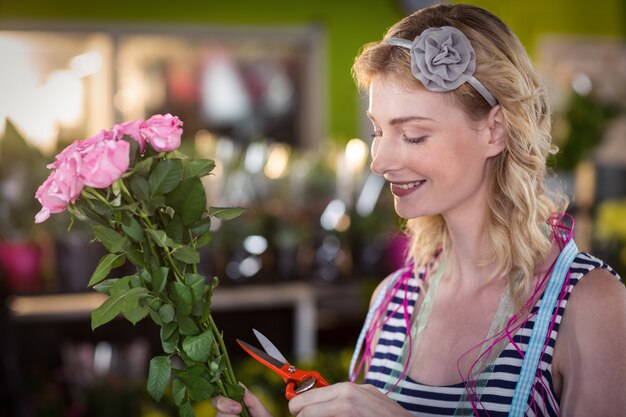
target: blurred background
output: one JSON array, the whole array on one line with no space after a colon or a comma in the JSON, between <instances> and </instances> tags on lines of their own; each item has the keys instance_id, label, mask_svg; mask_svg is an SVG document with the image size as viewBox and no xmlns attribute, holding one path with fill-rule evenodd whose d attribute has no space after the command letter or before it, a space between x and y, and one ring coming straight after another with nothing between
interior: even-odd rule
<instances>
[{"instance_id":1,"label":"blurred background","mask_svg":"<svg viewBox=\"0 0 626 417\"><path fill-rule=\"evenodd\" d=\"M243 217L215 225L212 243L202 252L202 273L221 278L212 309L236 363L236 376L264 398L277 415L287 415L281 380L247 358L233 342L236 337L252 341L251 328L259 329L300 365L317 369L330 381L346 380L349 359L374 286L401 262L405 241L388 192L380 178L368 173L371 128L365 118L366 98L358 93L349 74L352 61L362 44L380 39L385 30L404 15L437 2L404 0L290 2L283 0L225 2L180 0L176 2L109 0L105 5L73 0L0 0L0 416L177 416L170 398L157 405L144 390L148 358L160 353L158 328L145 321L134 326L121 319L91 332L89 312L103 300L85 286L104 250L90 241L90 230L77 223L69 233L67 215L57 215L43 225L32 224L39 207L32 195L47 175L45 167L65 145L117 123L159 113L173 113L184 121L183 149L190 155L215 159L218 168L205 183L210 205L247 207ZM571 197L578 246L604 259L625 277L626 267L626 8L625 0L479 1L467 2L488 8L503 19L519 35L548 89L554 113L553 138L562 151L551 162L550 187L562 187ZM208 404L197 405L198 416L213 415Z\"/></svg>"}]
</instances>

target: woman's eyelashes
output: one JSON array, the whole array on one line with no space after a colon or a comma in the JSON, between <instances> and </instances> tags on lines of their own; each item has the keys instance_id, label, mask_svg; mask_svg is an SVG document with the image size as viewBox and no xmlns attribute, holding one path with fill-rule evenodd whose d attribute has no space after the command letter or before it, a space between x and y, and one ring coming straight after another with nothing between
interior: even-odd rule
<instances>
[{"instance_id":1,"label":"woman's eyelashes","mask_svg":"<svg viewBox=\"0 0 626 417\"><path fill-rule=\"evenodd\" d=\"M412 144L419 144L423 142L427 139L427 136L411 137L410 137L405 134L402 135L402 139L405 143Z\"/></svg>"},{"instance_id":2,"label":"woman's eyelashes","mask_svg":"<svg viewBox=\"0 0 626 417\"><path fill-rule=\"evenodd\" d=\"M409 144L418 144L424 142L427 138L429 136L424 136L410 137L405 134L402 134L401 137L402 141ZM372 138L381 138L383 134L382 133L381 131L374 131L371 135Z\"/></svg>"}]
</instances>

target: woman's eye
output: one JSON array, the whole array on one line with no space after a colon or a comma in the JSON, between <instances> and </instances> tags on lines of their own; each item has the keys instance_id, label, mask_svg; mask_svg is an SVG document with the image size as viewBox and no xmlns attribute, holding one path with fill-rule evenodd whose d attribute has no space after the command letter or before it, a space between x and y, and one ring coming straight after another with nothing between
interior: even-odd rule
<instances>
[{"instance_id":1,"label":"woman's eye","mask_svg":"<svg viewBox=\"0 0 626 417\"><path fill-rule=\"evenodd\" d=\"M372 138L377 138L382 137L382 132L380 131L374 131L371 135Z\"/></svg>"},{"instance_id":2,"label":"woman's eye","mask_svg":"<svg viewBox=\"0 0 626 417\"><path fill-rule=\"evenodd\" d=\"M424 142L427 138L427 136L413 137L408 137L408 136L404 134L402 135L402 139L405 143L412 144L418 144Z\"/></svg>"}]
</instances>

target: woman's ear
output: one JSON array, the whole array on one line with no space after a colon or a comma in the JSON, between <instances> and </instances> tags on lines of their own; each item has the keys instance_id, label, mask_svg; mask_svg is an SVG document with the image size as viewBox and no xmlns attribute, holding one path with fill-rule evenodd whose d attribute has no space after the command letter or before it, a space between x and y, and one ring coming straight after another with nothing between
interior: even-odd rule
<instances>
[{"instance_id":1,"label":"woman's ear","mask_svg":"<svg viewBox=\"0 0 626 417\"><path fill-rule=\"evenodd\" d=\"M495 105L490 111L487 117L488 128L489 130L488 153L488 157L496 156L504 150L506 146L506 142L504 124L504 117L500 105Z\"/></svg>"}]
</instances>

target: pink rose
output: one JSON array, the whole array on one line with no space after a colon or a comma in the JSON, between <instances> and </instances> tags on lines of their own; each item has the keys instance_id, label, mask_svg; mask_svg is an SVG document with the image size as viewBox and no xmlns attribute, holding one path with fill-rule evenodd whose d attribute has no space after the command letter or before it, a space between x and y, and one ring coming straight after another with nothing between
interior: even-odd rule
<instances>
[{"instance_id":1,"label":"pink rose","mask_svg":"<svg viewBox=\"0 0 626 417\"><path fill-rule=\"evenodd\" d=\"M130 145L127 141L105 140L99 141L92 141L81 149L82 159L82 166L80 171L80 175L85 185L97 188L105 188L109 186L118 179L129 168L129 155Z\"/></svg>"},{"instance_id":2,"label":"pink rose","mask_svg":"<svg viewBox=\"0 0 626 417\"><path fill-rule=\"evenodd\" d=\"M182 121L177 117L169 114L163 115L155 115L144 122L141 126L141 133L150 144L157 152L170 151L177 149L180 145L182 132Z\"/></svg>"},{"instance_id":3,"label":"pink rose","mask_svg":"<svg viewBox=\"0 0 626 417\"><path fill-rule=\"evenodd\" d=\"M82 163L79 153L70 150L64 154L64 158L55 169L38 189L35 196L41 204L42 208L35 218L35 223L40 223L44 221L53 213L58 213L64 211L69 203L73 203L79 196L84 186L79 174Z\"/></svg>"},{"instance_id":4,"label":"pink rose","mask_svg":"<svg viewBox=\"0 0 626 417\"><path fill-rule=\"evenodd\" d=\"M58 187L55 181L55 170L50 175L38 189L34 197L39 201L43 208L35 215L35 223L41 223L49 218L50 214L62 212L66 209L68 203L58 191Z\"/></svg>"},{"instance_id":5,"label":"pink rose","mask_svg":"<svg viewBox=\"0 0 626 417\"><path fill-rule=\"evenodd\" d=\"M82 157L78 152L74 152L67 155L55 171L55 181L58 188L58 192L62 194L64 200L73 203L79 196L84 186L84 183L81 177L81 172L84 166Z\"/></svg>"},{"instance_id":6,"label":"pink rose","mask_svg":"<svg viewBox=\"0 0 626 417\"><path fill-rule=\"evenodd\" d=\"M112 130L115 138L119 140L124 135L130 136L133 140L139 144L140 153L144 153L146 146L146 141L141 133L140 129L143 123L144 123L144 119L138 119L136 120L122 123L114 126Z\"/></svg>"},{"instance_id":7,"label":"pink rose","mask_svg":"<svg viewBox=\"0 0 626 417\"><path fill-rule=\"evenodd\" d=\"M57 169L63 162L67 158L74 153L77 152L82 155L88 149L96 143L105 140L110 140L114 139L112 130L101 130L100 132L84 140L77 140L68 146L61 152L55 156L55 161L46 167L50 169Z\"/></svg>"}]
</instances>

